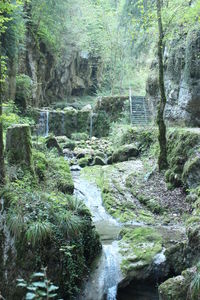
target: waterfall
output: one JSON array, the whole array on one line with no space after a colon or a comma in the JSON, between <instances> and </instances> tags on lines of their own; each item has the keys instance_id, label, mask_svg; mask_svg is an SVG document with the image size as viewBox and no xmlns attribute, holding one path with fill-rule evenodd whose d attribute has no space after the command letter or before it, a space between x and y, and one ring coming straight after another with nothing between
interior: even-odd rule
<instances>
[{"instance_id":1,"label":"waterfall","mask_svg":"<svg viewBox=\"0 0 200 300\"><path fill-rule=\"evenodd\" d=\"M47 110L43 110L41 111L40 112L40 113L38 125L38 129L37 131L38 135L43 135L41 136L47 137L49 134L49 111Z\"/></svg>"},{"instance_id":2,"label":"waterfall","mask_svg":"<svg viewBox=\"0 0 200 300\"><path fill-rule=\"evenodd\" d=\"M75 187L75 196L84 201L86 205L90 210L92 214L92 219L95 226L101 238L103 249L102 254L96 262L95 266L90 275L89 279L85 285L83 291L78 300L100 300L104 299L111 300L116 300L117 294L117 289L118 283L122 280L123 276L120 269L121 259L122 259L119 250L118 241L117 241L119 233L121 229L121 225L107 213L104 207L102 202L101 191L97 188L95 184L91 183L84 179L80 178L79 172L73 172L73 175Z\"/></svg>"},{"instance_id":3,"label":"waterfall","mask_svg":"<svg viewBox=\"0 0 200 300\"><path fill-rule=\"evenodd\" d=\"M117 286L120 281L121 277L120 262L118 258L119 255L118 251L118 245L116 241L115 240L112 244L108 245L103 245L104 252L106 257L105 270L105 279L104 277L105 282L104 286L105 290L105 294L107 294L107 300L116 300L117 294Z\"/></svg>"}]
</instances>

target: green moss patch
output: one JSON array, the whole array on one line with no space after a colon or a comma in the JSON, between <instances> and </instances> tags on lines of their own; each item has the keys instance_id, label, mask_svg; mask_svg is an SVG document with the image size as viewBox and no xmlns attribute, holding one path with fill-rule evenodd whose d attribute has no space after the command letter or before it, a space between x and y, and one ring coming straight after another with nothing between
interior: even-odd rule
<instances>
[{"instance_id":1,"label":"green moss patch","mask_svg":"<svg viewBox=\"0 0 200 300\"><path fill-rule=\"evenodd\" d=\"M151 228L145 227L140 227L132 229L130 228L122 229L121 234L122 238L120 242L120 251L124 259L123 260L121 266L122 271L126 274L130 272L133 272L143 268L151 263L154 257L157 253L161 252L162 248L162 238L160 234L155 231L156 230Z\"/></svg>"},{"instance_id":2,"label":"green moss patch","mask_svg":"<svg viewBox=\"0 0 200 300\"><path fill-rule=\"evenodd\" d=\"M200 135L197 133L189 131L177 129L175 129L170 132L168 136L168 158L169 168L167 172L166 173L166 177L167 181L171 182L174 186L178 186L185 183L184 177L185 179L186 177L185 175L183 178L183 171L186 174L190 167L192 162L186 165L185 170L186 171L184 171L184 167L186 163L194 154L196 149L200 143Z\"/></svg>"}]
</instances>

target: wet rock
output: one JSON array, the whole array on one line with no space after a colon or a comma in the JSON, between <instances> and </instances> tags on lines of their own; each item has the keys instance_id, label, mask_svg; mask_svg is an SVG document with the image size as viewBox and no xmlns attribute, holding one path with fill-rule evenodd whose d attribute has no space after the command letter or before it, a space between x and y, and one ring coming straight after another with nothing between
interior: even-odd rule
<instances>
[{"instance_id":1,"label":"wet rock","mask_svg":"<svg viewBox=\"0 0 200 300\"><path fill-rule=\"evenodd\" d=\"M109 156L107 160L107 164L112 164L113 162L112 156Z\"/></svg>"},{"instance_id":2,"label":"wet rock","mask_svg":"<svg viewBox=\"0 0 200 300\"><path fill-rule=\"evenodd\" d=\"M32 146L31 135L30 126L26 124L19 124L8 128L6 138L6 150L8 161L11 164L16 165L20 165L23 167L27 167L32 170L33 169L32 154Z\"/></svg>"},{"instance_id":3,"label":"wet rock","mask_svg":"<svg viewBox=\"0 0 200 300\"><path fill-rule=\"evenodd\" d=\"M105 162L101 157L97 156L94 158L93 165L97 165L104 166L105 164Z\"/></svg>"},{"instance_id":4,"label":"wet rock","mask_svg":"<svg viewBox=\"0 0 200 300\"><path fill-rule=\"evenodd\" d=\"M139 155L139 151L137 147L133 144L128 144L130 145L121 146L118 150L114 151L113 156L112 154L112 159L113 163L126 161L131 158L133 157L137 157Z\"/></svg>"}]
</instances>

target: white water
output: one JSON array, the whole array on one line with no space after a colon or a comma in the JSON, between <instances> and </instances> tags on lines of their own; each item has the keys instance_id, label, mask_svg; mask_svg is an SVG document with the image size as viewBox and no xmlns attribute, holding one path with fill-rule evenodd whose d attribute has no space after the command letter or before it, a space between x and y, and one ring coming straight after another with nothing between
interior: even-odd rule
<instances>
[{"instance_id":1,"label":"white water","mask_svg":"<svg viewBox=\"0 0 200 300\"><path fill-rule=\"evenodd\" d=\"M164 253L166 249L164 247L162 251L162 252L157 254L154 258L154 263L155 265L159 265L163 264L166 260L166 257Z\"/></svg>"},{"instance_id":2,"label":"white water","mask_svg":"<svg viewBox=\"0 0 200 300\"><path fill-rule=\"evenodd\" d=\"M41 135L47 137L49 134L49 111L47 110L42 110L44 111L40 111L40 115L38 125L38 135Z\"/></svg>"},{"instance_id":3,"label":"white water","mask_svg":"<svg viewBox=\"0 0 200 300\"><path fill-rule=\"evenodd\" d=\"M103 247L101 256L97 262L95 267L91 273L90 277L84 288L82 295L77 299L82 300L103 300L106 294L107 300L116 300L117 291L117 287L118 283L122 280L122 276L120 268L121 258L119 251L117 239L120 229L120 224L107 213L102 203L102 199L100 190L96 186L81 178L80 177L79 172L74 172L75 194L78 198L82 199L90 210L92 214L92 218L95 226L101 237Z\"/></svg>"}]
</instances>

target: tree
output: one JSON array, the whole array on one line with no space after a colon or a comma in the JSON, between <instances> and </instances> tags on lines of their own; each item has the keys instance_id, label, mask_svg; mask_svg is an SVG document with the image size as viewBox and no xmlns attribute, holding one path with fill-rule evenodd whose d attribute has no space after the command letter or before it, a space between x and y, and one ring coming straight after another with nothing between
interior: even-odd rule
<instances>
[{"instance_id":1,"label":"tree","mask_svg":"<svg viewBox=\"0 0 200 300\"><path fill-rule=\"evenodd\" d=\"M3 134L3 130L2 113L2 109L3 95L3 91L2 87L3 83L2 68L2 52L1 41L0 43L0 185L6 184L5 183L5 168L4 155L4 151Z\"/></svg>"},{"instance_id":2,"label":"tree","mask_svg":"<svg viewBox=\"0 0 200 300\"><path fill-rule=\"evenodd\" d=\"M11 20L10 16L14 9L20 4L22 4L22 0L17 0L15 4L11 3L11 1L9 0L2 0L0 3L0 185L6 184L5 183L6 178L5 169L4 151L3 132L3 124L2 119L3 107L2 109L3 101L3 96L4 90L3 92L3 87L5 80L5 73L6 69L5 58L3 55L2 40L4 34L5 34L7 27L7 23Z\"/></svg>"},{"instance_id":3,"label":"tree","mask_svg":"<svg viewBox=\"0 0 200 300\"><path fill-rule=\"evenodd\" d=\"M166 104L165 84L164 83L164 73L163 52L163 38L164 36L163 31L162 18L161 9L161 5L160 0L157 0L157 11L158 31L159 35L158 42L158 50L159 72L159 79L160 97L160 101L158 105L157 120L159 131L158 137L160 149L158 161L159 171L166 169L168 165L167 158L167 148L166 131L166 127L164 119L164 112Z\"/></svg>"}]
</instances>

